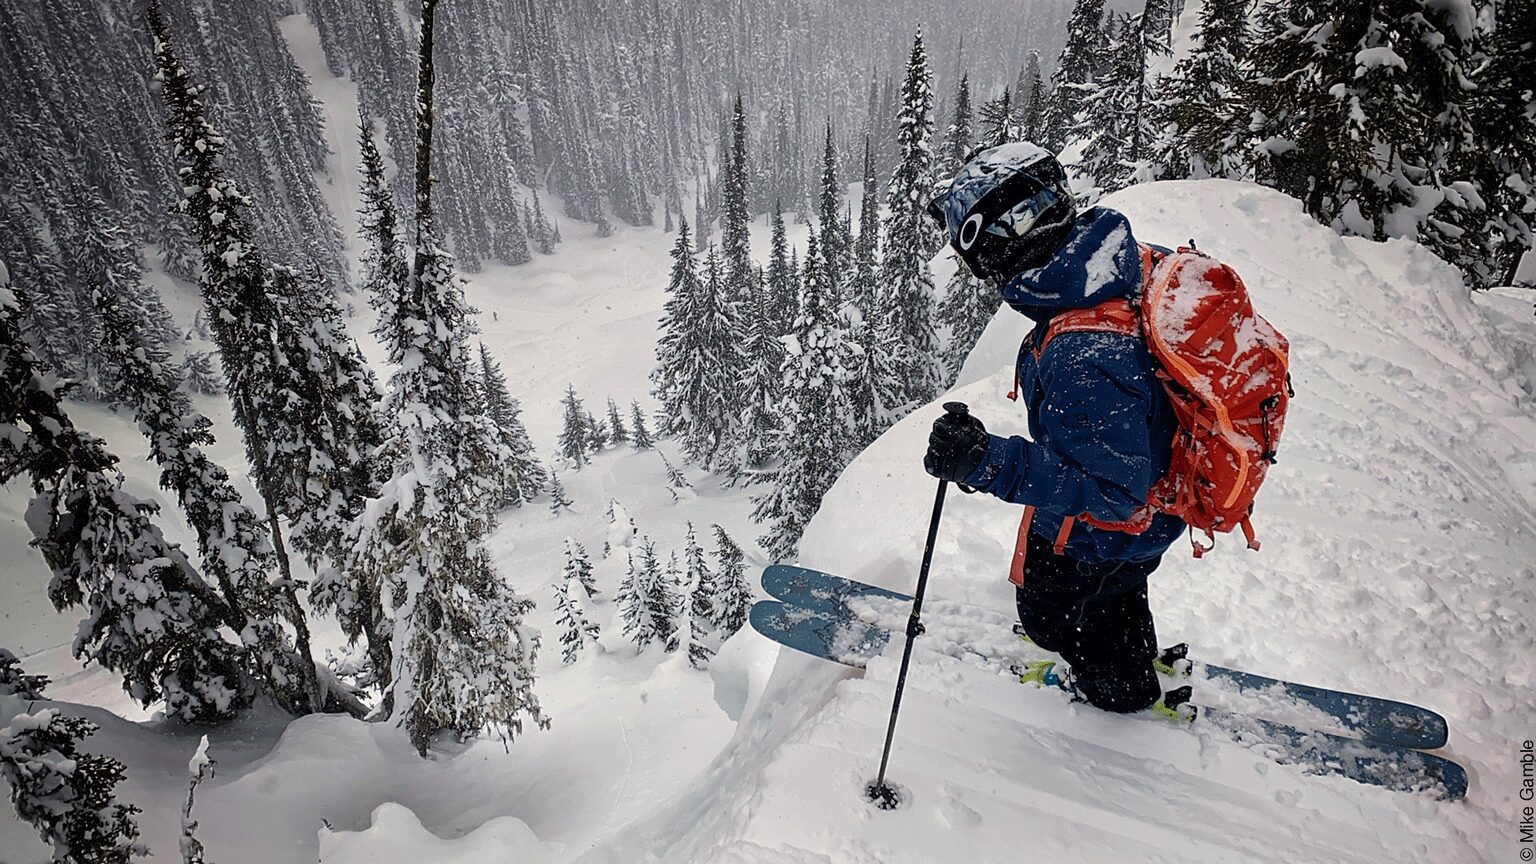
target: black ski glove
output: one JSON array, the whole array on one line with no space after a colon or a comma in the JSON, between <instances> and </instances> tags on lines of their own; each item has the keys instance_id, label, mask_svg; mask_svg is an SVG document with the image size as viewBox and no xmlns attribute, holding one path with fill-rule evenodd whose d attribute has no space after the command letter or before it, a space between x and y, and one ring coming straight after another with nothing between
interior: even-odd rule
<instances>
[{"instance_id":1,"label":"black ski glove","mask_svg":"<svg viewBox=\"0 0 1536 864\"><path fill-rule=\"evenodd\" d=\"M924 460L924 468L931 476L961 484L984 460L991 440L982 422L969 414L965 404L945 403L946 413L934 422Z\"/></svg>"}]
</instances>

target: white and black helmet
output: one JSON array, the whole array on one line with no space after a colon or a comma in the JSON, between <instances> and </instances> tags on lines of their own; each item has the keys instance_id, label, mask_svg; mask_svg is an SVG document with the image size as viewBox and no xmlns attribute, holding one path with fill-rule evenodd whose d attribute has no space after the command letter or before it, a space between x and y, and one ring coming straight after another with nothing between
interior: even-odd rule
<instances>
[{"instance_id":1,"label":"white and black helmet","mask_svg":"<svg viewBox=\"0 0 1536 864\"><path fill-rule=\"evenodd\" d=\"M1039 265L1058 248L1077 215L1062 166L1047 150L1028 142L1016 142L973 151L956 177L939 184L927 210L946 230L949 243L979 278L1007 279L1026 268Z\"/></svg>"}]
</instances>

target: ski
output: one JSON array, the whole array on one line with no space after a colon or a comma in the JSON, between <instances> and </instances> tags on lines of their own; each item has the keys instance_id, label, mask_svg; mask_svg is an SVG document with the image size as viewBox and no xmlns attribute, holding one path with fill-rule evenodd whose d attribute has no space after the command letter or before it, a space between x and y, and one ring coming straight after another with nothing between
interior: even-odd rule
<instances>
[{"instance_id":1,"label":"ski","mask_svg":"<svg viewBox=\"0 0 1536 864\"><path fill-rule=\"evenodd\" d=\"M1442 715L1423 707L1394 700L1303 684L1202 662L1188 656L1187 646L1181 644L1165 650L1163 659L1193 681L1207 680L1242 694L1276 696L1309 706L1330 716L1341 731L1379 743L1429 751L1444 746L1448 736L1447 723ZM844 605L853 598L870 597L910 601L906 595L818 571L786 565L771 565L763 572L763 589L776 598L818 608L830 605Z\"/></svg>"},{"instance_id":2,"label":"ski","mask_svg":"<svg viewBox=\"0 0 1536 864\"><path fill-rule=\"evenodd\" d=\"M1193 722L1217 727L1234 740L1260 751L1278 763L1302 767L1310 773L1335 775L1392 791L1433 793L1436 797L1458 799L1467 793L1467 778L1463 767L1443 757L1399 746L1299 728L1230 711L1200 707ZM850 607L826 599L804 603L793 600L766 600L755 603L749 617L755 631L782 645L806 654L861 669L869 659L880 654L891 636L890 630L860 620Z\"/></svg>"}]
</instances>

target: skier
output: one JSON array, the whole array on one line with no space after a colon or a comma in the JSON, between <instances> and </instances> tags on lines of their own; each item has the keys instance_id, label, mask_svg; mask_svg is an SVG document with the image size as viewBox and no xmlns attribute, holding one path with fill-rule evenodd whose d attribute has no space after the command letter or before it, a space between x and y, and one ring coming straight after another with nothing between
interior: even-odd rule
<instances>
[{"instance_id":1,"label":"skier","mask_svg":"<svg viewBox=\"0 0 1536 864\"><path fill-rule=\"evenodd\" d=\"M1155 711L1175 716L1174 699L1164 699L1155 666L1157 646L1146 581L1185 525L1178 517L1147 508L1149 488L1169 467L1177 421L1144 339L1090 327L1050 329L1052 320L1068 310L1091 309L1114 297L1132 297L1141 287L1144 262L1126 216L1102 206L1078 214L1058 160L1034 144L1019 141L975 152L930 204L929 213L940 222L959 257L977 277L997 284L1004 303L1036 322L1017 357L1015 398L1023 399L1031 439L990 435L979 418L952 411L934 422L923 464L930 474L1026 507L1013 569L1019 617L1026 635L1036 644L1065 658L1069 669L1033 663L1023 678L1063 686L1094 706L1113 712Z\"/></svg>"}]
</instances>

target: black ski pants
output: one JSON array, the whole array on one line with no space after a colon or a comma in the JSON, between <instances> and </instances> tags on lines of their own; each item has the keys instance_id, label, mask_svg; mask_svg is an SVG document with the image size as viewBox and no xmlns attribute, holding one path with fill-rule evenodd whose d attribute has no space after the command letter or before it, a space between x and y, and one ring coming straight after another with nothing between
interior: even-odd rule
<instances>
[{"instance_id":1,"label":"black ski pants","mask_svg":"<svg viewBox=\"0 0 1536 864\"><path fill-rule=\"evenodd\" d=\"M1023 586L1017 590L1018 611L1024 630L1038 646L1061 655L1070 666L1077 694L1092 705L1111 712L1131 712L1149 708L1162 694L1153 665L1157 652L1154 624L1148 602L1147 578L1159 565L1160 557L1142 562L1117 561L1092 564L1054 553L1051 542L1031 534L1026 557Z\"/></svg>"}]
</instances>

